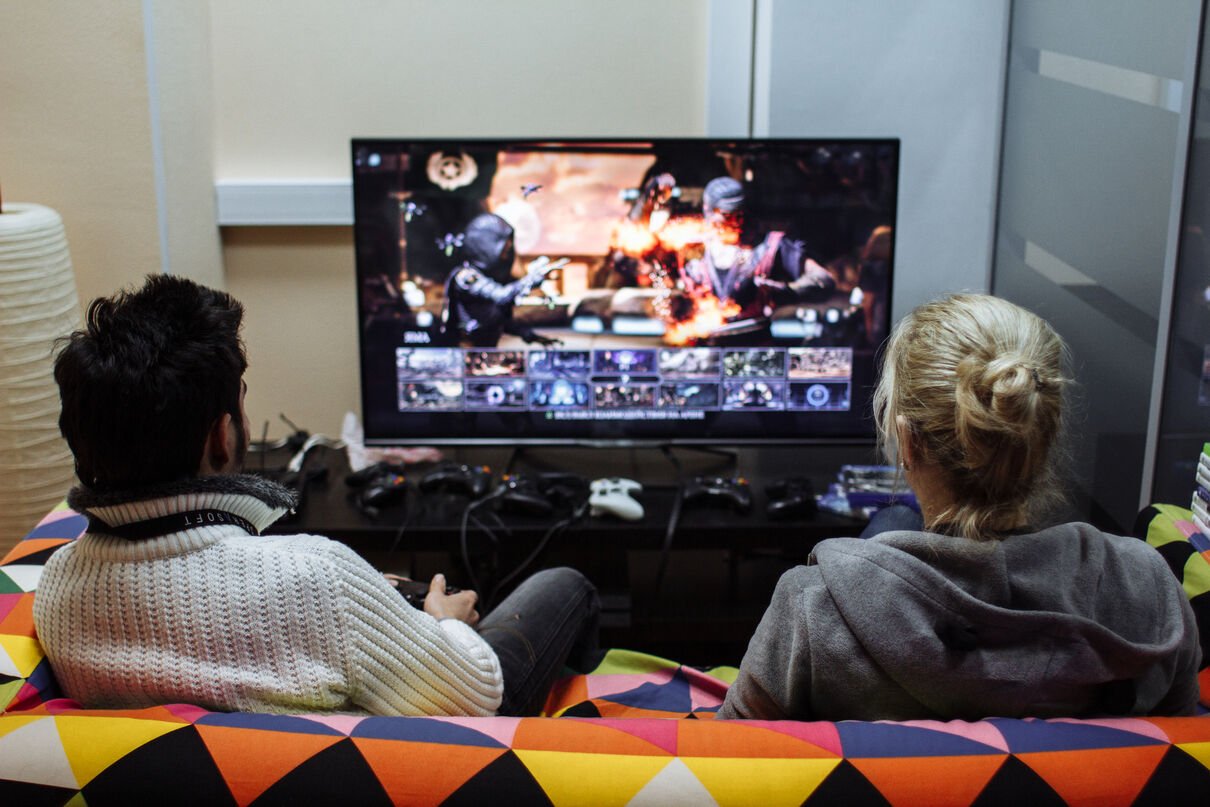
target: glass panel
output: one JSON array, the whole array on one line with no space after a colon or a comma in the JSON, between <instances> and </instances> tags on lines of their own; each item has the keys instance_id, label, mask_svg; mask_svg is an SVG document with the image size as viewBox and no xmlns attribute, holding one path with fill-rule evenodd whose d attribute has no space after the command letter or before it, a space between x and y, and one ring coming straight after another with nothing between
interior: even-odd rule
<instances>
[{"instance_id":1,"label":"glass panel","mask_svg":"<svg viewBox=\"0 0 1210 807\"><path fill-rule=\"evenodd\" d=\"M1203 59L1195 95L1194 124L1186 171L1183 215L1173 295L1172 311L1152 495L1152 500L1188 507L1193 493L1196 466L1204 442L1210 441L1210 343L1210 93L1210 65ZM1202 33L1203 52L1210 35L1210 21Z\"/></svg>"},{"instance_id":2,"label":"glass panel","mask_svg":"<svg viewBox=\"0 0 1210 807\"><path fill-rule=\"evenodd\" d=\"M1020 0L1013 4L992 291L1044 315L1070 344L1080 394L1071 420L1072 515L1114 532L1129 532L1139 505L1174 177L1173 167L1182 144L1179 99L1187 64L1186 33L1202 7L1196 0L1168 0L1145 4L1116 0L1072 0L1062 3Z\"/></svg>"}]
</instances>

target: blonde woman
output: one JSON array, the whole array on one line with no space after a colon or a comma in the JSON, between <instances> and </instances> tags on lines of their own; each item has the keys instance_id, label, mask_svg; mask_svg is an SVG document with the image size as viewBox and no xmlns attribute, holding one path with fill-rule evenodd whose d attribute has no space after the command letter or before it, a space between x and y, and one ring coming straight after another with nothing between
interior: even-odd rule
<instances>
[{"instance_id":1,"label":"blonde woman","mask_svg":"<svg viewBox=\"0 0 1210 807\"><path fill-rule=\"evenodd\" d=\"M1182 589L1157 552L1138 539L1108 535L1083 522L1043 526L1039 515L1057 490L1053 468L1066 388L1063 342L1045 321L1013 304L991 296L964 294L925 304L898 324L888 342L874 404L880 442L890 461L898 463L920 503L922 520L914 529L893 529L866 539L833 539L819 543L808 562L783 574L717 717L769 719L978 719L991 716L1193 715L1197 698L1198 638L1193 615Z\"/></svg>"}]
</instances>

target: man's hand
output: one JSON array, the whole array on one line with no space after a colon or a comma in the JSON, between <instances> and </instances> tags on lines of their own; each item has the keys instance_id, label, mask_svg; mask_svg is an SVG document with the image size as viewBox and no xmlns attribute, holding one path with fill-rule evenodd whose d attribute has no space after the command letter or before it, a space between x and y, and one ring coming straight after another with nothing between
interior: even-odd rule
<instances>
[{"instance_id":1,"label":"man's hand","mask_svg":"<svg viewBox=\"0 0 1210 807\"><path fill-rule=\"evenodd\" d=\"M463 591L453 594L446 594L446 582L444 576L439 573L434 576L430 584L430 589L424 603L424 611L439 619L452 618L460 620L473 627L479 621L479 615L475 608L478 597L475 591Z\"/></svg>"}]
</instances>

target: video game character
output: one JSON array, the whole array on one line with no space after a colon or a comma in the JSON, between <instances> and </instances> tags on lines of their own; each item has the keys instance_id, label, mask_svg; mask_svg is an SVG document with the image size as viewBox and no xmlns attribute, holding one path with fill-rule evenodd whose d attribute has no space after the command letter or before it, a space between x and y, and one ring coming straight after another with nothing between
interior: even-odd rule
<instances>
[{"instance_id":1,"label":"video game character","mask_svg":"<svg viewBox=\"0 0 1210 807\"><path fill-rule=\"evenodd\" d=\"M466 260L450 274L447 281L442 319L447 341L478 347L495 347L504 333L515 335L527 342L547 345L560 344L560 340L539 335L532 329L517 324L513 318L513 308L517 299L530 293L553 271L561 267L562 263L540 258L530 263L524 277L512 281L511 272L516 257L513 226L499 216L487 212L474 218L465 229L462 247Z\"/></svg>"}]
</instances>

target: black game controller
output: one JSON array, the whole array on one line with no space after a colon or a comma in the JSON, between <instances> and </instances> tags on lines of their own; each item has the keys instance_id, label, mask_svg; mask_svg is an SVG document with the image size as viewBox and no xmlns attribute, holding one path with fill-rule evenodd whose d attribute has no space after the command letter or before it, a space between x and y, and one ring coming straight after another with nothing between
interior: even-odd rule
<instances>
[{"instance_id":1,"label":"black game controller","mask_svg":"<svg viewBox=\"0 0 1210 807\"><path fill-rule=\"evenodd\" d=\"M423 610L425 599L430 590L430 584L419 581L395 578L394 582L397 589L409 604L418 609ZM445 591L447 595L459 593L461 589L447 585Z\"/></svg>"},{"instance_id":2,"label":"black game controller","mask_svg":"<svg viewBox=\"0 0 1210 807\"><path fill-rule=\"evenodd\" d=\"M496 489L495 494L501 502L502 509L513 510L536 516L549 516L554 512L555 506L549 495L541 488L539 477L523 475L506 475L502 477L500 486Z\"/></svg>"},{"instance_id":3,"label":"black game controller","mask_svg":"<svg viewBox=\"0 0 1210 807\"><path fill-rule=\"evenodd\" d=\"M818 510L811 483L806 477L794 476L780 481L766 488L767 497L766 514L770 520L784 520L814 515Z\"/></svg>"},{"instance_id":4,"label":"black game controller","mask_svg":"<svg viewBox=\"0 0 1210 807\"><path fill-rule=\"evenodd\" d=\"M402 503L405 499L409 485L402 472L402 466L380 463L368 467L346 477L346 483L355 490L349 492L349 498L362 513L374 520L379 516L379 508Z\"/></svg>"},{"instance_id":5,"label":"black game controller","mask_svg":"<svg viewBox=\"0 0 1210 807\"><path fill-rule=\"evenodd\" d=\"M403 465L386 462L377 462L345 476L346 485L353 488L364 488L372 482L376 482L381 477L392 475L403 476L405 471Z\"/></svg>"},{"instance_id":6,"label":"black game controller","mask_svg":"<svg viewBox=\"0 0 1210 807\"><path fill-rule=\"evenodd\" d=\"M492 477L490 468L486 466L457 465L452 463L447 463L432 470L423 476L419 483L419 490L423 493L445 491L467 495L474 499L480 498L488 492Z\"/></svg>"},{"instance_id":7,"label":"black game controller","mask_svg":"<svg viewBox=\"0 0 1210 807\"><path fill-rule=\"evenodd\" d=\"M747 513L752 507L752 497L749 484L745 479L698 476L686 483L682 493L683 501L687 504L702 504L716 506L728 506L740 513Z\"/></svg>"}]
</instances>

